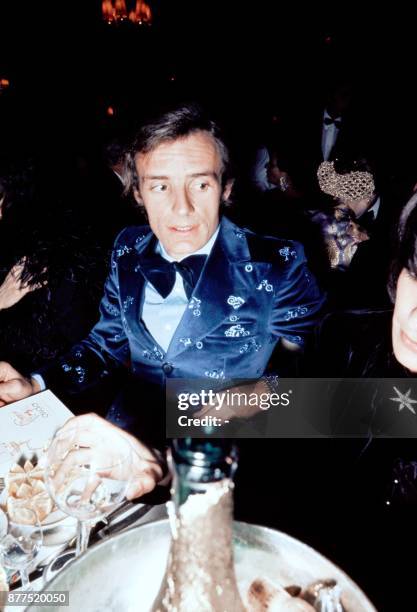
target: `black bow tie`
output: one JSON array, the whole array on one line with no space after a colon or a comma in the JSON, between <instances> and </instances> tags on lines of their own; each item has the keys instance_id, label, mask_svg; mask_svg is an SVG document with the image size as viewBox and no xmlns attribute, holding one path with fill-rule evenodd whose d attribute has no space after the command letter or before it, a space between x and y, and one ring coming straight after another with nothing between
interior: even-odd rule
<instances>
[{"instance_id":1,"label":"black bow tie","mask_svg":"<svg viewBox=\"0 0 417 612\"><path fill-rule=\"evenodd\" d=\"M141 264L140 269L146 280L151 283L161 296L165 298L170 294L174 286L177 272L181 275L183 279L184 289L188 299L189 299L198 280L208 255L192 255L179 262L175 261L171 262L168 261L158 254L153 254L146 258L145 262Z\"/></svg>"},{"instance_id":2,"label":"black bow tie","mask_svg":"<svg viewBox=\"0 0 417 612\"><path fill-rule=\"evenodd\" d=\"M340 118L335 118L327 117L325 118L324 119L324 123L325 125L329 125L333 124L339 129L341 125L342 121Z\"/></svg>"}]
</instances>

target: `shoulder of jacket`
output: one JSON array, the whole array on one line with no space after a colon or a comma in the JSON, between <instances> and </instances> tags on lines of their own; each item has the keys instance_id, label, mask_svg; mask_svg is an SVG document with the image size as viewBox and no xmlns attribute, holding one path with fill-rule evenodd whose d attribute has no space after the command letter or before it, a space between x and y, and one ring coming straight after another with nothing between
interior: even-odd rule
<instances>
[{"instance_id":1,"label":"shoulder of jacket","mask_svg":"<svg viewBox=\"0 0 417 612\"><path fill-rule=\"evenodd\" d=\"M304 250L302 244L296 241L270 236L259 235L247 229L244 229L245 234L250 254L253 261L261 261L266 263L277 264L277 262L287 263L300 257L304 258Z\"/></svg>"},{"instance_id":2,"label":"shoulder of jacket","mask_svg":"<svg viewBox=\"0 0 417 612\"><path fill-rule=\"evenodd\" d=\"M116 238L114 245L114 249L115 251L119 250L124 247L129 250L136 246L139 242L145 238L151 231L150 227L147 224L142 226L129 226L125 228L120 232Z\"/></svg>"}]
</instances>

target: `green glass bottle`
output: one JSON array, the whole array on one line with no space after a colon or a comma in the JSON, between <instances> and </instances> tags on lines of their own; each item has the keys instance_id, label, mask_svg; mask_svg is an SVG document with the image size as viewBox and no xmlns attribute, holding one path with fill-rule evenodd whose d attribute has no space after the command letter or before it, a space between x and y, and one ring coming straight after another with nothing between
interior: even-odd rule
<instances>
[{"instance_id":1,"label":"green glass bottle","mask_svg":"<svg viewBox=\"0 0 417 612\"><path fill-rule=\"evenodd\" d=\"M233 478L237 464L236 450L227 440L199 440L188 438L174 441L172 445L172 458L174 478L173 487L173 506L171 515L172 540L166 573L153 608L153 612L245 612L244 606L238 590L234 568L232 538L233 502Z\"/></svg>"}]
</instances>

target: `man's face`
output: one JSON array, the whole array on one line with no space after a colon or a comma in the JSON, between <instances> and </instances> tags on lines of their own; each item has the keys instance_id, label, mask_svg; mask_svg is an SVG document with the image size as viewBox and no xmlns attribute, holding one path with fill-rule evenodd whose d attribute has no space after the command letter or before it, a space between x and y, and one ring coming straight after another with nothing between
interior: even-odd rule
<instances>
[{"instance_id":1,"label":"man's face","mask_svg":"<svg viewBox=\"0 0 417 612\"><path fill-rule=\"evenodd\" d=\"M374 203L376 199L376 195L365 198L355 200L351 200L340 198L339 202L350 208L354 213L356 217L360 217L363 214L368 210L369 210ZM358 221L360 224L360 219Z\"/></svg>"},{"instance_id":2,"label":"man's face","mask_svg":"<svg viewBox=\"0 0 417 612\"><path fill-rule=\"evenodd\" d=\"M403 269L398 280L392 328L392 336L393 348L396 359L411 372L417 373L417 279L412 277L406 269Z\"/></svg>"},{"instance_id":3,"label":"man's face","mask_svg":"<svg viewBox=\"0 0 417 612\"><path fill-rule=\"evenodd\" d=\"M222 195L221 180L221 159L214 140L208 132L200 131L181 139L161 144L148 154L137 154L136 167L139 180L139 192L135 194L137 200L144 205L151 228L169 255L179 260L198 250L206 244L217 228L219 221L219 209L222 196L226 199L230 194L232 183L228 184Z\"/></svg>"}]
</instances>

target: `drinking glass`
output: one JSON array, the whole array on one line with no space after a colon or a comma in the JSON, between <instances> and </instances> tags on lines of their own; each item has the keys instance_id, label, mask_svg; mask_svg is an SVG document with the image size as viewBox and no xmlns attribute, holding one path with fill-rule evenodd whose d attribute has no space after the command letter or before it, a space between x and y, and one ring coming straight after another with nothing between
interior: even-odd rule
<instances>
[{"instance_id":1,"label":"drinking glass","mask_svg":"<svg viewBox=\"0 0 417 612\"><path fill-rule=\"evenodd\" d=\"M92 437L91 431L78 428L74 430L59 430L53 439L46 455L46 485L49 493L58 507L65 513L76 518L78 522L76 551L75 556L79 556L87 549L91 526L123 501L130 481L130 467L132 459L131 447L126 439L112 432L108 434L100 432Z\"/></svg>"},{"instance_id":2,"label":"drinking glass","mask_svg":"<svg viewBox=\"0 0 417 612\"><path fill-rule=\"evenodd\" d=\"M22 589L26 591L30 589L30 582L28 573L28 569L38 554L42 545L43 537L41 524L35 511L26 507L17 508L13 519L9 517L7 533L0 540L0 559L3 565L6 569L19 571L21 581Z\"/></svg>"}]
</instances>

